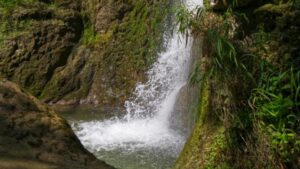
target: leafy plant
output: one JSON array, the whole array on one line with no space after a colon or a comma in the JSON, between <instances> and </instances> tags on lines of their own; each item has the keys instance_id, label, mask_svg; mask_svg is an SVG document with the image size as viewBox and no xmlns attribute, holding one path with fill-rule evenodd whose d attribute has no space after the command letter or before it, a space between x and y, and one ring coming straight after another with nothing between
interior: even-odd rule
<instances>
[{"instance_id":1,"label":"leafy plant","mask_svg":"<svg viewBox=\"0 0 300 169\"><path fill-rule=\"evenodd\" d=\"M294 163L297 158L300 154L300 137L299 133L300 125L300 101L300 70L294 70L292 67L290 70L281 73L277 73L265 72L262 77L265 79L261 79L259 86L254 90L251 98L252 106L256 112L255 115L261 122L261 128L267 127L267 132L270 136L271 141L271 145L274 149L283 159L287 164ZM277 72L273 70L272 72Z\"/></svg>"},{"instance_id":2,"label":"leafy plant","mask_svg":"<svg viewBox=\"0 0 300 169\"><path fill-rule=\"evenodd\" d=\"M189 83L192 85L196 85L200 83L202 79L203 78L199 72L200 72L200 68L201 64L200 62L196 62L194 69L191 73L189 77Z\"/></svg>"},{"instance_id":3,"label":"leafy plant","mask_svg":"<svg viewBox=\"0 0 300 169\"><path fill-rule=\"evenodd\" d=\"M176 19L178 26L178 31L182 34L186 34L184 35L188 34L188 31L191 27L191 22L193 18L192 14L191 13L186 7L182 6L180 6L177 10L176 15Z\"/></svg>"},{"instance_id":4,"label":"leafy plant","mask_svg":"<svg viewBox=\"0 0 300 169\"><path fill-rule=\"evenodd\" d=\"M232 73L236 73L247 76L249 78L253 79L253 77L246 66L249 60L254 60L252 59L256 57L254 55L246 54L238 54L238 53L234 44L234 32L237 26L236 25L235 17L231 8L228 8L226 12L223 15L223 22L219 26L208 29L207 34L208 41L212 47L212 57L211 74L218 73L225 75L232 75Z\"/></svg>"},{"instance_id":5,"label":"leafy plant","mask_svg":"<svg viewBox=\"0 0 300 169\"><path fill-rule=\"evenodd\" d=\"M245 74L250 77L252 77L244 63L243 63L246 59L242 58L250 56L248 55L237 56L237 52L232 40L234 30L236 26L234 13L230 7L225 11L221 18L215 17L214 15L210 15L206 16L205 12L202 7L197 7L194 11L190 11L184 7L179 7L176 14L178 29L179 33L186 35L188 38L189 30L193 30L195 32L202 31L204 36L207 37L209 43L212 48L212 60L211 71L210 75L219 72L224 73L228 75L234 71L238 71ZM214 18L216 19L217 24L205 23L203 18L207 17ZM201 81L197 77L197 72L193 72L191 76L192 83ZM230 6L236 5L237 2L232 1ZM195 71L199 71L199 64L195 70Z\"/></svg>"},{"instance_id":6,"label":"leafy plant","mask_svg":"<svg viewBox=\"0 0 300 169\"><path fill-rule=\"evenodd\" d=\"M234 46L233 45L229 40L222 36L221 36L219 32L213 29L208 31L208 39L210 42L212 44L214 53L213 54L213 58L212 71L221 70L219 71L224 71L227 73L229 73L232 67L233 68L238 67L240 63L238 61L237 57L237 53Z\"/></svg>"},{"instance_id":7,"label":"leafy plant","mask_svg":"<svg viewBox=\"0 0 300 169\"><path fill-rule=\"evenodd\" d=\"M186 37L186 43L187 43L189 36L190 32L196 28L199 23L201 23L202 18L203 20L204 9L200 6L199 6L194 9L190 10L188 9L184 6L179 6L177 7L176 8L176 25L178 26L178 30L177 31Z\"/></svg>"}]
</instances>

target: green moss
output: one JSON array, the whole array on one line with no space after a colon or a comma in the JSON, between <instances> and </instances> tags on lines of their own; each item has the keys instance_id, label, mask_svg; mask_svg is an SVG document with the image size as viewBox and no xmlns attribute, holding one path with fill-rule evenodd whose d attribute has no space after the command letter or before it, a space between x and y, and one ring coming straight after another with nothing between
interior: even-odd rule
<instances>
[{"instance_id":1,"label":"green moss","mask_svg":"<svg viewBox=\"0 0 300 169\"><path fill-rule=\"evenodd\" d=\"M109 100L109 99L116 100L116 97L123 99L129 96L137 81L144 81L144 73L154 61L158 51L160 51L163 38L163 34L165 29L164 20L168 14L169 0L159 0L154 2L141 0L133 1L111 1L109 5L114 5L116 11L120 9L120 16L114 16L111 22L107 23L105 30L98 30L95 20L99 11L98 7L108 5L103 2L90 0L82 4L81 17L84 23L84 29L76 32L78 36L82 32L81 41L72 52L72 56L64 63L54 70L45 79L41 80L39 75L43 72L39 71L30 77L30 73L34 72L35 68L47 61L40 59L36 64L31 61L33 65L32 69L22 65L8 69L4 69L4 76L16 79L15 81L21 84L41 99L54 102L60 99L84 99L88 94L93 85L93 92L95 92L100 100ZM20 10L30 11L29 8L34 7L38 12L40 7L43 9L52 13L54 18L48 19L36 19L34 25L45 24L42 22L53 22L59 16L64 16L64 13L73 12L69 10L65 10L62 5L50 4L40 2L20 7ZM23 31L32 32L36 29L34 26L26 28L23 26L16 29L11 29L11 24L7 22L10 27L3 29L0 34L0 43L9 37L13 37L23 35ZM63 26L70 26L69 18L59 17L62 23L54 23ZM78 58L82 58L83 62L80 68L72 68L74 62L78 61ZM113 96L106 92L109 87L116 96ZM84 51L77 53L76 50L84 46ZM16 69L22 69L22 73L16 74ZM18 10L13 10L13 14L18 14ZM7 58L7 62L11 62L11 58ZM17 39L23 40L22 36ZM125 11L122 10L125 6ZM7 33L11 30L12 33Z\"/></svg>"},{"instance_id":2,"label":"green moss","mask_svg":"<svg viewBox=\"0 0 300 169\"><path fill-rule=\"evenodd\" d=\"M53 100L57 101L59 99L65 98L68 100L78 100L87 96L91 86L91 78L93 75L93 65L86 64L86 62L82 59L81 55L80 50L82 51L85 47L83 46L77 50L79 50L79 52L78 57L74 58L74 60L63 70L54 74L50 82L48 82L46 86L42 89L42 93L40 95L39 99Z\"/></svg>"},{"instance_id":3,"label":"green moss","mask_svg":"<svg viewBox=\"0 0 300 169\"><path fill-rule=\"evenodd\" d=\"M93 26L89 24L85 27L82 38L83 44L89 45L93 45L97 42L97 38L98 36L95 30L94 26Z\"/></svg>"},{"instance_id":4,"label":"green moss","mask_svg":"<svg viewBox=\"0 0 300 169\"><path fill-rule=\"evenodd\" d=\"M153 63L153 62L161 40L163 29L162 25L162 21L168 13L166 4L166 0L159 1L153 4L145 1L140 0L135 4L135 8L130 12L128 19L120 28L125 30L125 31L120 38L124 43L124 51L129 57L130 61L137 70L141 69L145 69L149 65ZM133 49L132 46L136 46Z\"/></svg>"},{"instance_id":5,"label":"green moss","mask_svg":"<svg viewBox=\"0 0 300 169\"><path fill-rule=\"evenodd\" d=\"M265 11L263 12L268 12L276 14L283 14L287 11L291 9L290 8L294 7L293 6L292 2L287 2L289 3L279 4L280 5L272 4L266 4L258 8L255 12L260 12Z\"/></svg>"},{"instance_id":6,"label":"green moss","mask_svg":"<svg viewBox=\"0 0 300 169\"><path fill-rule=\"evenodd\" d=\"M49 4L48 7L49 9L54 10L58 10L59 8L58 4L54 2L53 2Z\"/></svg>"},{"instance_id":7,"label":"green moss","mask_svg":"<svg viewBox=\"0 0 300 169\"><path fill-rule=\"evenodd\" d=\"M104 44L108 42L112 39L113 35L113 31L109 31L104 33L97 33L93 25L87 24L85 29L84 30L82 38L82 43L85 45L93 46L101 44Z\"/></svg>"},{"instance_id":8,"label":"green moss","mask_svg":"<svg viewBox=\"0 0 300 169\"><path fill-rule=\"evenodd\" d=\"M199 106L198 109L198 118L192 134L187 142L176 163L173 169L212 169L219 168L221 169L230 168L226 161L222 156L222 152L226 147L225 135L225 131L224 127L220 124L219 120L211 117L213 113L211 108L211 94L210 79L206 76L202 82Z\"/></svg>"},{"instance_id":9,"label":"green moss","mask_svg":"<svg viewBox=\"0 0 300 169\"><path fill-rule=\"evenodd\" d=\"M227 146L225 135L225 129L222 127L221 127L214 133L212 133L212 143L206 147L207 151L206 157L203 168L206 169L228 169L232 168L230 166L222 156L221 158L222 152Z\"/></svg>"},{"instance_id":10,"label":"green moss","mask_svg":"<svg viewBox=\"0 0 300 169\"><path fill-rule=\"evenodd\" d=\"M101 43L99 44L103 44L109 42L110 42L113 36L113 32L112 31L108 31L108 32L100 34L96 37L96 42Z\"/></svg>"},{"instance_id":11,"label":"green moss","mask_svg":"<svg viewBox=\"0 0 300 169\"><path fill-rule=\"evenodd\" d=\"M37 0L0 0L0 10L4 16L8 16L10 12L18 6L23 5L29 4L34 2Z\"/></svg>"},{"instance_id":12,"label":"green moss","mask_svg":"<svg viewBox=\"0 0 300 169\"><path fill-rule=\"evenodd\" d=\"M0 45L1 47L6 39L14 38L27 33L29 32L32 24L32 21L30 20L14 21L6 19L0 19Z\"/></svg>"}]
</instances>

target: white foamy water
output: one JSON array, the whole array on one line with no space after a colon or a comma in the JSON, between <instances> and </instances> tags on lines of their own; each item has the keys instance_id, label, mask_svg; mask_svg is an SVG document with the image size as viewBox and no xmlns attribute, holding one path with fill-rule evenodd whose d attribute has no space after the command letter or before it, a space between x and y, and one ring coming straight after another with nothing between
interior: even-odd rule
<instances>
[{"instance_id":1,"label":"white foamy water","mask_svg":"<svg viewBox=\"0 0 300 169\"><path fill-rule=\"evenodd\" d=\"M75 122L72 125L77 135L83 144L91 151L95 153L99 152L101 159L101 151L110 151L119 150L129 152L140 151L146 149L151 149L155 151L161 151L175 158L182 148L185 142L186 138L174 130L170 128L170 117L174 108L180 89L186 84L190 65L192 38L189 38L187 44L185 38L174 32L171 38L166 39L167 43L165 52L160 53L157 60L147 73L148 81L144 83L137 84L133 98L125 102L126 113L125 117L109 119L101 121ZM186 0L185 3L189 9L193 9L198 5L202 5L202 0Z\"/></svg>"}]
</instances>

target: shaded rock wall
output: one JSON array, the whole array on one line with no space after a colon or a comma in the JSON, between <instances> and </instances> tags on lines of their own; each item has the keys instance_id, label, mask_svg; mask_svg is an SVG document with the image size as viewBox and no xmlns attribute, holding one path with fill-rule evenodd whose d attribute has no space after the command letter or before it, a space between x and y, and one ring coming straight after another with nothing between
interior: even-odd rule
<instances>
[{"instance_id":1,"label":"shaded rock wall","mask_svg":"<svg viewBox=\"0 0 300 169\"><path fill-rule=\"evenodd\" d=\"M193 40L193 45L191 51L191 65L189 69L189 75L187 83L181 89L178 96L171 119L171 127L177 129L175 130L181 131L184 136L189 137L192 131L196 121L198 112L198 102L200 98L199 97L200 90L198 85L193 84L191 81L191 77L190 75L198 68L199 64L199 59L201 58L202 54L202 48L199 47L202 46L202 39L198 38Z\"/></svg>"},{"instance_id":2,"label":"shaded rock wall","mask_svg":"<svg viewBox=\"0 0 300 169\"><path fill-rule=\"evenodd\" d=\"M57 10L51 9L45 4L40 4L38 3L27 6L21 6L16 8L9 14L8 18L3 19L7 25L7 29L16 29L9 33L13 34L15 32L20 31L19 35L9 37L1 46L0 63L0 70L1 74L29 89L34 95L40 95L42 90L53 75L55 70L59 67L64 66L67 62L68 56L80 38L83 27L83 23L81 19L78 11L71 9L65 9ZM22 26L18 25L23 22Z\"/></svg>"},{"instance_id":3,"label":"shaded rock wall","mask_svg":"<svg viewBox=\"0 0 300 169\"><path fill-rule=\"evenodd\" d=\"M1 14L0 53L0 75L19 84L27 89L37 97L48 103L69 104L79 104L120 105L129 97L137 82L145 80L144 73L154 60L156 54L160 47L164 25L164 20L168 13L167 10L168 0L162 0L151 2L140 0L131 1L93 0L84 1L72 0L35 0L30 3L25 1Z\"/></svg>"}]
</instances>

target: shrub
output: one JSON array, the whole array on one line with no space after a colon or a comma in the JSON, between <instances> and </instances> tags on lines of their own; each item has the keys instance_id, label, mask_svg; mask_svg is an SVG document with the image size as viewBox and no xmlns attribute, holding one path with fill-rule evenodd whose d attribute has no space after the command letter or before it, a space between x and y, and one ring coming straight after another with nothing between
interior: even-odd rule
<instances>
[{"instance_id":1,"label":"shrub","mask_svg":"<svg viewBox=\"0 0 300 169\"><path fill-rule=\"evenodd\" d=\"M260 125L261 129L265 131L271 141L271 145L274 150L283 160L287 165L292 165L297 163L297 159L300 154L300 134L299 136L300 123L300 70L295 70L292 68L288 71L278 73L277 74L278 70L273 70L268 72L264 72L261 77L261 80L258 87L254 89L251 99L252 106L255 112L256 119L260 120Z\"/></svg>"}]
</instances>

